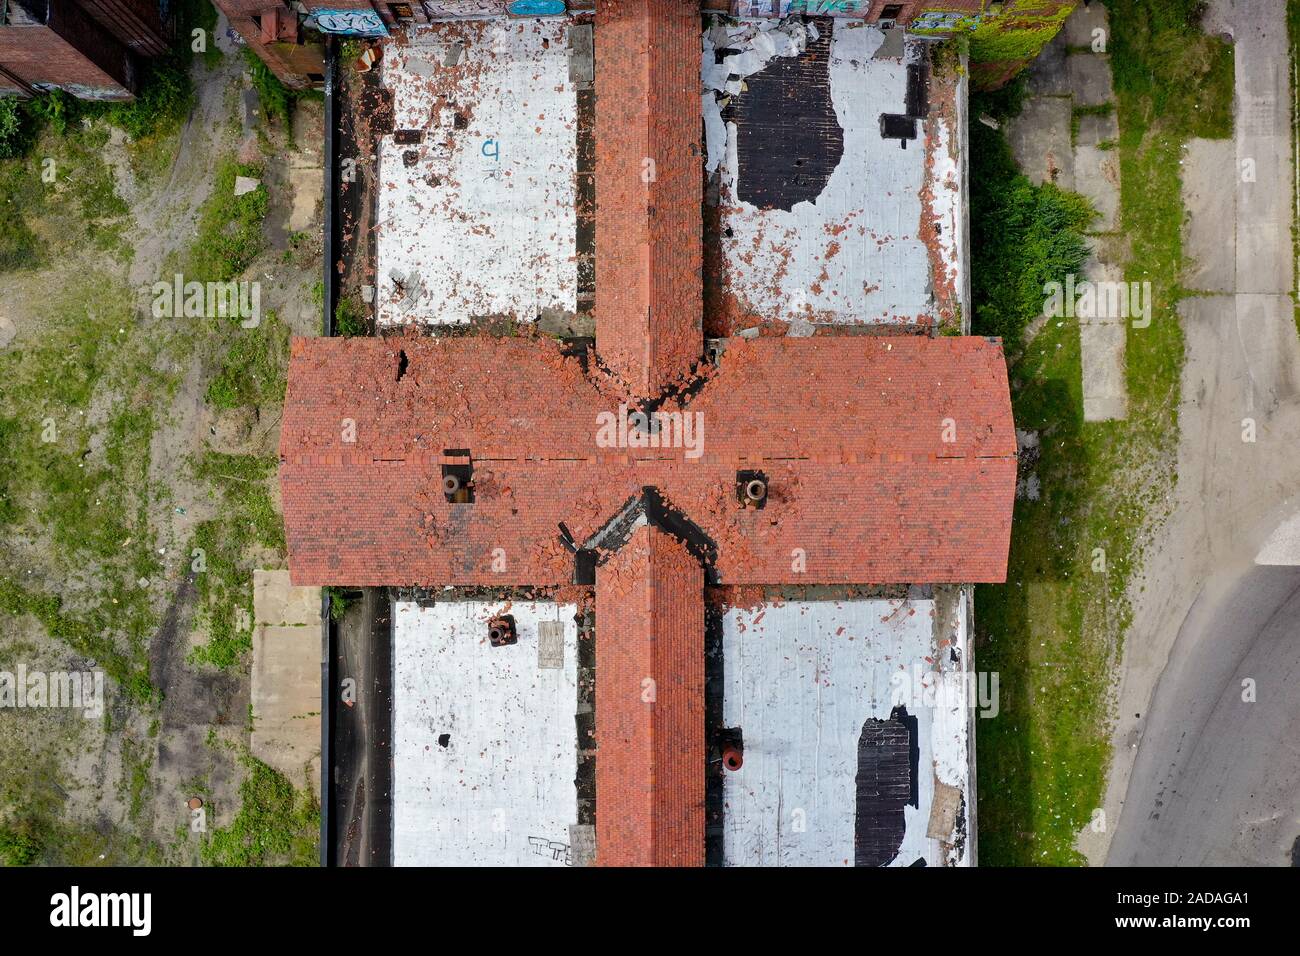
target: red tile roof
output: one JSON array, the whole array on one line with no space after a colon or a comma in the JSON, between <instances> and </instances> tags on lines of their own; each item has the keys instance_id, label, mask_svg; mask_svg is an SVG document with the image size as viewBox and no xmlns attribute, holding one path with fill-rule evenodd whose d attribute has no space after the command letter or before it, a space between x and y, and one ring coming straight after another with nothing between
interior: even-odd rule
<instances>
[{"instance_id":1,"label":"red tile roof","mask_svg":"<svg viewBox=\"0 0 1300 956\"><path fill-rule=\"evenodd\" d=\"M605 866L700 866L704 864L704 798L706 767L704 736L704 619L702 568L681 542L657 528L644 525L596 573L596 788L597 864Z\"/></svg>"},{"instance_id":2,"label":"red tile roof","mask_svg":"<svg viewBox=\"0 0 1300 956\"><path fill-rule=\"evenodd\" d=\"M702 119L699 81L701 49L700 9L697 0L598 0L594 35L596 62L596 338L599 358L635 397L650 398L686 376L702 354Z\"/></svg>"},{"instance_id":3,"label":"red tile roof","mask_svg":"<svg viewBox=\"0 0 1300 956\"><path fill-rule=\"evenodd\" d=\"M625 413L618 395L654 401L687 379L701 354L700 20L694 0L599 0L596 21L596 353L616 387L547 340L510 338L295 339L282 424L280 476L292 581L301 585L560 585L574 580L573 542L586 543L651 486L707 540L715 575L723 584L999 582L1005 579L1016 471L1016 446L1002 346L982 338L864 337L732 340L716 368L660 409L693 426L686 447L633 447L604 439ZM597 863L698 866L703 863L704 737L703 569L686 545L655 526L642 526L596 570ZM463 462L468 449L474 501L449 504L441 488L443 463ZM742 508L734 486L740 469L766 473L770 492L764 509Z\"/></svg>"},{"instance_id":4,"label":"red tile roof","mask_svg":"<svg viewBox=\"0 0 1300 956\"><path fill-rule=\"evenodd\" d=\"M722 584L993 582L1004 580L1015 482L1016 447L1002 347L984 338L856 337L733 341L710 380L680 411L702 425L702 454L692 459L685 448L600 447L601 415L618 416L617 401L598 392L556 344L542 339L296 339L293 344L281 438L281 481L292 578L296 584L560 584L572 581L573 557L561 542L561 521L579 543L594 534L645 486L655 486L718 546L716 573ZM474 465L475 502L450 505L441 492L441 464L447 449L469 449ZM770 500L762 510L742 508L735 494L735 473L742 469L762 470L769 476ZM396 380L403 353L407 371Z\"/></svg>"}]
</instances>

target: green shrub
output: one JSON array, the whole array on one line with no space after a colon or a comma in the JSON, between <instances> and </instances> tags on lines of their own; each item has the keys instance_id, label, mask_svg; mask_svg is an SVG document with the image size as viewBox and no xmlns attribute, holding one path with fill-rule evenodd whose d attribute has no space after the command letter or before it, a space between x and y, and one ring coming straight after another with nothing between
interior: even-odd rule
<instances>
[{"instance_id":1,"label":"green shrub","mask_svg":"<svg viewBox=\"0 0 1300 956\"><path fill-rule=\"evenodd\" d=\"M0 826L0 864L7 866L30 866L37 862L44 848L42 838L35 832L36 828L34 824L26 823L12 827Z\"/></svg>"},{"instance_id":2,"label":"green shrub","mask_svg":"<svg viewBox=\"0 0 1300 956\"><path fill-rule=\"evenodd\" d=\"M271 71L262 60L249 48L245 47L244 54L249 67L253 86L257 93L264 116L277 119L287 127L289 122L295 96Z\"/></svg>"},{"instance_id":3,"label":"green shrub","mask_svg":"<svg viewBox=\"0 0 1300 956\"><path fill-rule=\"evenodd\" d=\"M20 100L13 96L2 96L0 100L0 159L15 158L25 154L31 143L31 124Z\"/></svg>"},{"instance_id":4,"label":"green shrub","mask_svg":"<svg viewBox=\"0 0 1300 956\"><path fill-rule=\"evenodd\" d=\"M207 401L218 408L231 409L246 406L255 406L283 400L284 372L287 362L289 331L273 312L268 312L256 329L238 329L220 370L208 387Z\"/></svg>"},{"instance_id":5,"label":"green shrub","mask_svg":"<svg viewBox=\"0 0 1300 956\"><path fill-rule=\"evenodd\" d=\"M212 194L200 209L197 236L189 251L188 274L198 281L224 282L236 278L262 250L265 244L262 223L266 214L268 198L265 184L240 196L233 195L237 176L259 177L262 171L260 166L241 164L227 158L218 165Z\"/></svg>"},{"instance_id":6,"label":"green shrub","mask_svg":"<svg viewBox=\"0 0 1300 956\"><path fill-rule=\"evenodd\" d=\"M369 335L367 318L363 309L352 297L345 297L336 304L335 311L335 334L346 337Z\"/></svg>"},{"instance_id":7,"label":"green shrub","mask_svg":"<svg viewBox=\"0 0 1300 956\"><path fill-rule=\"evenodd\" d=\"M320 810L310 790L298 790L280 773L252 756L245 756L242 761L249 772L240 786L241 806L230 826L213 831L202 847L201 855L206 865L241 867L277 865L314 866L318 864Z\"/></svg>"},{"instance_id":8,"label":"green shrub","mask_svg":"<svg viewBox=\"0 0 1300 956\"><path fill-rule=\"evenodd\" d=\"M972 291L975 333L1003 337L1008 353L1018 350L1024 328L1042 312L1045 297L1044 285L1049 282L1064 282L1067 273L1080 273L1089 251L1083 234L1097 215L1086 198L1048 183L1036 187L1018 171L1004 137L980 123L970 124L971 159ZM977 115L985 109L979 96L972 100L972 114Z\"/></svg>"}]
</instances>

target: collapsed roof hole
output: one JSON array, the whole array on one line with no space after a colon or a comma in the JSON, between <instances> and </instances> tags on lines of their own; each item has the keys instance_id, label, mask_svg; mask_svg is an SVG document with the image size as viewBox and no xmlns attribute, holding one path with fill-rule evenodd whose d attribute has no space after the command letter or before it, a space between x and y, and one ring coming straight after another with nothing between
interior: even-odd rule
<instances>
[{"instance_id":1,"label":"collapsed roof hole","mask_svg":"<svg viewBox=\"0 0 1300 956\"><path fill-rule=\"evenodd\" d=\"M411 168L417 164L419 157L417 150L404 150L402 155L404 167Z\"/></svg>"},{"instance_id":2,"label":"collapsed roof hole","mask_svg":"<svg viewBox=\"0 0 1300 956\"><path fill-rule=\"evenodd\" d=\"M447 502L460 504L473 503L474 499L473 464L469 449L444 449L445 460L441 467L441 489Z\"/></svg>"},{"instance_id":3,"label":"collapsed roof hole","mask_svg":"<svg viewBox=\"0 0 1300 956\"><path fill-rule=\"evenodd\" d=\"M444 748L448 747L450 742L450 733L443 733L438 736L438 745Z\"/></svg>"},{"instance_id":4,"label":"collapsed roof hole","mask_svg":"<svg viewBox=\"0 0 1300 956\"><path fill-rule=\"evenodd\" d=\"M459 130L465 130L468 126L468 118L465 114L457 112L453 118L453 128Z\"/></svg>"},{"instance_id":5,"label":"collapsed roof hole","mask_svg":"<svg viewBox=\"0 0 1300 956\"><path fill-rule=\"evenodd\" d=\"M409 359L405 350L400 350L397 371L396 380L400 382L407 372L409 364Z\"/></svg>"}]
</instances>

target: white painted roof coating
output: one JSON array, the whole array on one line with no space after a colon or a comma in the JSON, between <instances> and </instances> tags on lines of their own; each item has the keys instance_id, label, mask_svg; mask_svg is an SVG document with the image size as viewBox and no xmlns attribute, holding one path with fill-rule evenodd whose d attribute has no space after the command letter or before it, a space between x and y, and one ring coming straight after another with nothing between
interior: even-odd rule
<instances>
[{"instance_id":1,"label":"white painted roof coating","mask_svg":"<svg viewBox=\"0 0 1300 956\"><path fill-rule=\"evenodd\" d=\"M918 807L904 807L905 835L892 866L908 866L923 857L927 865L969 865L969 851L945 849L944 841L927 836L936 782L957 788L970 803L968 749L970 721L963 664L951 661L954 647L960 662L968 660L965 615L935 627L936 601L923 600L792 601L726 611L723 622L724 726L742 728L744 765L736 772L724 771L724 863L735 866L854 866L855 858L856 781L859 739L867 718L887 718L901 702L917 720L919 746Z\"/></svg>"},{"instance_id":2,"label":"white painted roof coating","mask_svg":"<svg viewBox=\"0 0 1300 956\"><path fill-rule=\"evenodd\" d=\"M577 294L575 189L577 100L569 75L566 18L463 21L408 29L408 45L387 44L381 66L383 83L394 93L395 130L428 130L421 145L398 145L392 134L382 137L378 161L376 315L380 325L411 323L457 324L482 316L510 316L521 322L534 321L543 308L575 311ZM455 66L444 66L450 56L457 41L464 47ZM414 150L415 165L407 167L403 156ZM465 128L455 128L458 113Z\"/></svg>"},{"instance_id":3,"label":"white painted roof coating","mask_svg":"<svg viewBox=\"0 0 1300 956\"><path fill-rule=\"evenodd\" d=\"M576 788L577 608L572 604L450 601L423 608L411 602L395 605L393 634L393 861L395 865L464 865L563 866L568 862L569 826L577 822ZM563 623L563 662L559 668L538 666L553 661L539 656L539 623L546 621ZM492 648L487 637L487 621L503 611L516 619L518 644ZM447 746L438 743L441 734L449 734Z\"/></svg>"},{"instance_id":4,"label":"white painted roof coating","mask_svg":"<svg viewBox=\"0 0 1300 956\"><path fill-rule=\"evenodd\" d=\"M794 20L742 21L723 27L719 21L704 32L702 82L708 170L721 167L722 249L731 291L749 311L777 318L796 314L817 323L887 323L927 321L935 318L928 254L921 233L927 154L923 123L918 122L918 137L902 148L899 140L881 138L879 115L905 112L907 57L922 56L923 46L909 38L906 56L876 57L887 35L873 26L840 20L833 24L830 65L831 98L843 133L843 156L816 202L800 202L790 210L759 208L738 198L737 126L722 120L720 98L740 92L741 80L728 80L729 74L752 75L775 56L796 56L815 35L798 33L817 27ZM960 177L947 151L951 135L945 134L934 171L944 185L932 189L932 215L940 224L940 250L947 269L956 270L958 257L956 242L961 223ZM727 48L741 50L715 65L715 50L723 36L725 30Z\"/></svg>"}]
</instances>

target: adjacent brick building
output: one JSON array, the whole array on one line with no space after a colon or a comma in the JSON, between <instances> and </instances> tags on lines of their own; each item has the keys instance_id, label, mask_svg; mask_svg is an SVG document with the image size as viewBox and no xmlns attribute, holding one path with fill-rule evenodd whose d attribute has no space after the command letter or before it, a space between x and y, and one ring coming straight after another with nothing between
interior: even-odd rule
<instances>
[{"instance_id":1,"label":"adjacent brick building","mask_svg":"<svg viewBox=\"0 0 1300 956\"><path fill-rule=\"evenodd\" d=\"M0 10L0 94L28 95L56 87L82 99L111 100L130 99L135 92L139 59L165 54L172 40L173 23L158 0L9 0Z\"/></svg>"}]
</instances>

